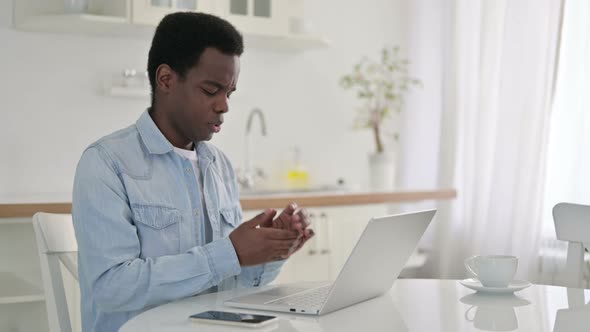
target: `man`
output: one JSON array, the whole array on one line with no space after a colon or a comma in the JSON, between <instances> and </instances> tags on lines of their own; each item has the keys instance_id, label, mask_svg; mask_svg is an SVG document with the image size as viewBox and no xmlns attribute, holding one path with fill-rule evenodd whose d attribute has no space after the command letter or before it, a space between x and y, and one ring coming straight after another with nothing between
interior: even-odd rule
<instances>
[{"instance_id":1,"label":"man","mask_svg":"<svg viewBox=\"0 0 590 332\"><path fill-rule=\"evenodd\" d=\"M214 16L197 13L176 13L164 17L156 30L149 53L148 70L152 91L152 106L140 116L136 124L107 136L89 146L82 156L76 172L73 197L73 218L79 249L79 272L82 302L82 323L84 331L114 332L129 319L147 309L175 299L239 286L250 287L268 283L276 277L284 260L303 245L314 234L307 227L306 217L292 203L275 219L276 211L268 209L253 219L243 223L234 171L227 157L207 141L221 129L230 96L236 89L240 67L239 57L243 50L242 37L231 24Z\"/></svg>"}]
</instances>

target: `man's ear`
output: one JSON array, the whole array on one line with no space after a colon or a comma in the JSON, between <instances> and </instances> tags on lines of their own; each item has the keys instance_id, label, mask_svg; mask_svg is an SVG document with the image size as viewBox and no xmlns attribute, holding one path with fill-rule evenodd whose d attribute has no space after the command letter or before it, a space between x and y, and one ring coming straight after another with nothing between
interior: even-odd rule
<instances>
[{"instance_id":1,"label":"man's ear","mask_svg":"<svg viewBox=\"0 0 590 332\"><path fill-rule=\"evenodd\" d=\"M173 71L171 67L166 64L162 64L157 67L155 78L156 80L156 88L164 94L168 94L171 90L174 85L177 78L177 74Z\"/></svg>"}]
</instances>

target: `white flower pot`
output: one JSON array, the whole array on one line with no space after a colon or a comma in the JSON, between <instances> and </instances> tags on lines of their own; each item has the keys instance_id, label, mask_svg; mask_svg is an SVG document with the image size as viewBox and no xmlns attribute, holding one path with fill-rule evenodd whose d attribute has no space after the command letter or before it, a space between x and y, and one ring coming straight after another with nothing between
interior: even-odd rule
<instances>
[{"instance_id":1,"label":"white flower pot","mask_svg":"<svg viewBox=\"0 0 590 332\"><path fill-rule=\"evenodd\" d=\"M390 191L394 189L395 183L395 176L396 172L395 165L395 159L392 153L374 153L369 155L369 184L371 190L380 191Z\"/></svg>"}]
</instances>

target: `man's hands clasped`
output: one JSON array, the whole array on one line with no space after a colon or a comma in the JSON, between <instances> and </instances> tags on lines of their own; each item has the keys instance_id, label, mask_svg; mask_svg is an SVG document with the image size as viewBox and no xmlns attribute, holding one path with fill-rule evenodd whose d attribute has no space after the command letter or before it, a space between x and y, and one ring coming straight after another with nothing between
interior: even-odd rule
<instances>
[{"instance_id":1,"label":"man's hands clasped","mask_svg":"<svg viewBox=\"0 0 590 332\"><path fill-rule=\"evenodd\" d=\"M268 209L263 212L252 219L243 223L230 234L229 237L233 245L239 260L241 266L250 266L288 258L291 255L298 251L314 234L313 230L308 228L309 224L308 216L305 210L298 209L296 203L291 203L275 218L277 211L273 209Z\"/></svg>"}]
</instances>

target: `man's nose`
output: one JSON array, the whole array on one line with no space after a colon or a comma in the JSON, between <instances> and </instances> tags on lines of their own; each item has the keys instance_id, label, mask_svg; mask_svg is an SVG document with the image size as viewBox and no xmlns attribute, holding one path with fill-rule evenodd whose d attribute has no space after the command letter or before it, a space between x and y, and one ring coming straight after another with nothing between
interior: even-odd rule
<instances>
[{"instance_id":1,"label":"man's nose","mask_svg":"<svg viewBox=\"0 0 590 332\"><path fill-rule=\"evenodd\" d=\"M216 102L214 106L214 108L215 112L220 113L224 113L228 112L229 108L229 98L228 100L227 96L221 96Z\"/></svg>"}]
</instances>

